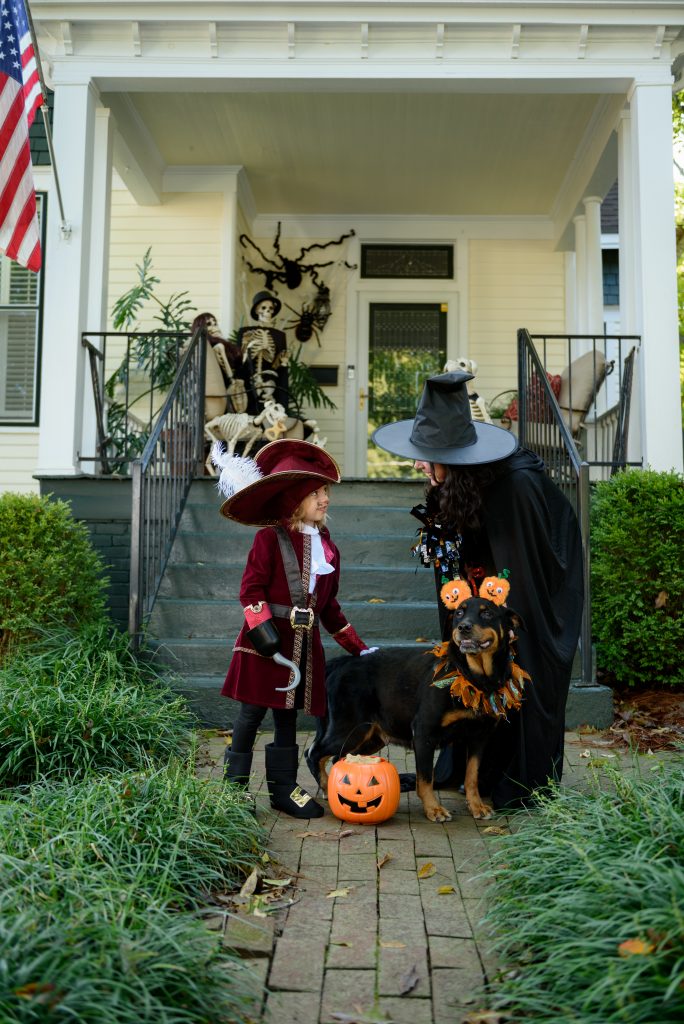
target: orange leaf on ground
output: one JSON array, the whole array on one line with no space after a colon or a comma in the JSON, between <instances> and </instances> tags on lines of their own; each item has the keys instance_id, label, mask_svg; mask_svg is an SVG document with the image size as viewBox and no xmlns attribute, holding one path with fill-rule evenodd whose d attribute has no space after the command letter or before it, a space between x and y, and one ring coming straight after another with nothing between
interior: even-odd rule
<instances>
[{"instance_id":1,"label":"orange leaf on ground","mask_svg":"<svg viewBox=\"0 0 684 1024\"><path fill-rule=\"evenodd\" d=\"M417 873L418 878L421 879L429 878L436 873L436 869L433 863L427 862L421 866Z\"/></svg>"},{"instance_id":2,"label":"orange leaf on ground","mask_svg":"<svg viewBox=\"0 0 684 1024\"><path fill-rule=\"evenodd\" d=\"M639 938L625 940L618 947L618 952L621 957L628 957L634 955L649 955L654 951L655 947L652 943L647 942Z\"/></svg>"}]
</instances>

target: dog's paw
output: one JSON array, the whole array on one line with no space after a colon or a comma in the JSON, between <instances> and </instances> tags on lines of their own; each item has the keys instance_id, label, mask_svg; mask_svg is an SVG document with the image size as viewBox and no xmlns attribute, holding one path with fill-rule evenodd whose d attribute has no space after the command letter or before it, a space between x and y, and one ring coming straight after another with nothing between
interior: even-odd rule
<instances>
[{"instance_id":1,"label":"dog's paw","mask_svg":"<svg viewBox=\"0 0 684 1024\"><path fill-rule=\"evenodd\" d=\"M477 819L486 819L491 818L494 814L494 810L492 806L482 801L477 802L473 802L468 804L470 810L473 817Z\"/></svg>"},{"instance_id":2,"label":"dog's paw","mask_svg":"<svg viewBox=\"0 0 684 1024\"><path fill-rule=\"evenodd\" d=\"M425 813L428 820L435 822L442 822L451 820L451 815L441 804L425 809Z\"/></svg>"}]
</instances>

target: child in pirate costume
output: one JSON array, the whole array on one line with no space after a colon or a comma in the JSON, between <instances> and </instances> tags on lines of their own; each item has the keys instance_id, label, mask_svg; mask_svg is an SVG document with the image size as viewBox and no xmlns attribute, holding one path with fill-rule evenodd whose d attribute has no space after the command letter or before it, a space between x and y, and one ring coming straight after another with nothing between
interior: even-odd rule
<instances>
[{"instance_id":1,"label":"child in pirate costume","mask_svg":"<svg viewBox=\"0 0 684 1024\"><path fill-rule=\"evenodd\" d=\"M265 527L256 533L242 578L239 597L246 619L237 639L222 693L242 703L225 758L225 779L245 785L249 780L255 736L268 708L273 709L274 739L265 749L267 783L272 807L298 818L320 817L325 811L297 783L298 748L296 744L297 709L318 717L326 712L325 663L319 628L321 624L352 656L370 651L344 616L337 599L340 575L340 556L325 525L330 485L340 482L339 467L324 449L306 441L281 439L261 448L254 460L223 454L219 444L211 452L221 471L218 486L225 498L220 514L241 524Z\"/></svg>"}]
</instances>

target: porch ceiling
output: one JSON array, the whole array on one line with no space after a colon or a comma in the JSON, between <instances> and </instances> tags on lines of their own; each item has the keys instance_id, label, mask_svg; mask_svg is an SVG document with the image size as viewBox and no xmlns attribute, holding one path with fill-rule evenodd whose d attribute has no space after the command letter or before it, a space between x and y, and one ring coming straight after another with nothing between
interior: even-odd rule
<instances>
[{"instance_id":1,"label":"porch ceiling","mask_svg":"<svg viewBox=\"0 0 684 1024\"><path fill-rule=\"evenodd\" d=\"M384 91L349 91L129 92L136 119L142 122L164 165L242 165L246 170L258 214L337 214L487 216L548 216L561 197L564 180L577 154L591 141L592 125L602 97L589 93L477 93Z\"/></svg>"}]
</instances>

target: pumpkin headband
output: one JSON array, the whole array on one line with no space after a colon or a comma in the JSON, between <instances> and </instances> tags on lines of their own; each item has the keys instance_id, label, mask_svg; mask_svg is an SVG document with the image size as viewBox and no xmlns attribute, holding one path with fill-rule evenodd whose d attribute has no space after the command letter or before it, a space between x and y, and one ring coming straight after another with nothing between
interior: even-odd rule
<instances>
[{"instance_id":1,"label":"pumpkin headband","mask_svg":"<svg viewBox=\"0 0 684 1024\"><path fill-rule=\"evenodd\" d=\"M476 596L486 599L497 605L505 605L510 589L510 584L505 575L500 577L496 576L485 577L476 594L465 579L456 579L449 581L442 586L440 596L443 604L451 611L455 610L461 603L470 598Z\"/></svg>"}]
</instances>

